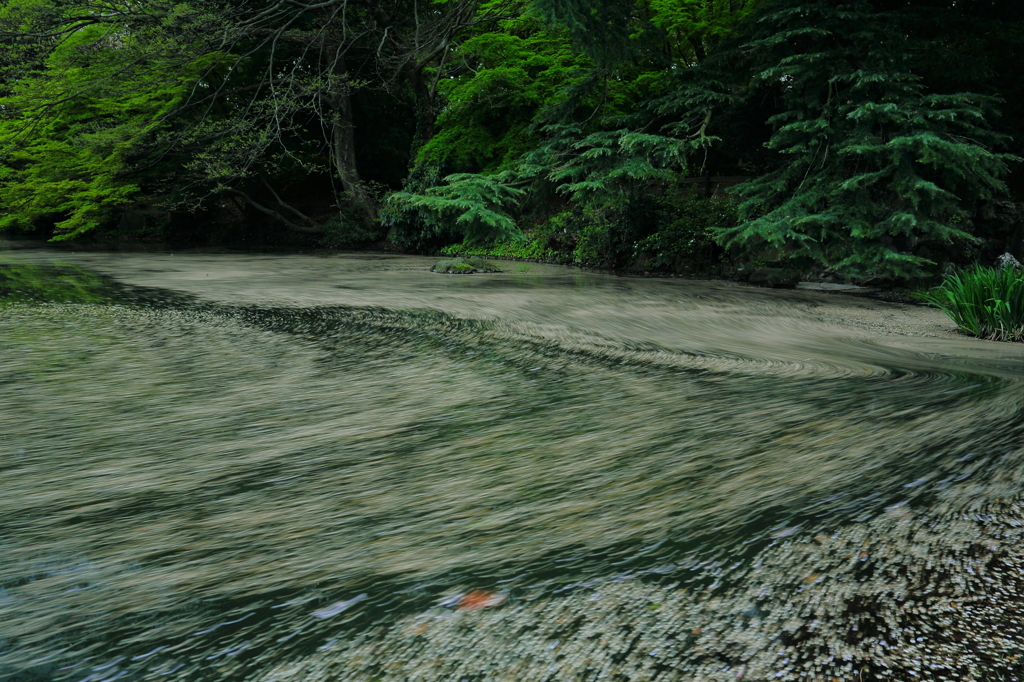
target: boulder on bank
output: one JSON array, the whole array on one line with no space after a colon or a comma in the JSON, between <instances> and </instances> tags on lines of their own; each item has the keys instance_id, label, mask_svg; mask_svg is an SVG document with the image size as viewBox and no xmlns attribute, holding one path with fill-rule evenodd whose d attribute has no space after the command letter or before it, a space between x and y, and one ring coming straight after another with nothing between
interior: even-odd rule
<instances>
[{"instance_id":1,"label":"boulder on bank","mask_svg":"<svg viewBox=\"0 0 1024 682\"><path fill-rule=\"evenodd\" d=\"M997 270L1002 270L1008 268L1012 268L1018 270L1022 269L1022 265L1011 253L1006 252L999 257L996 261L995 266Z\"/></svg>"},{"instance_id":2,"label":"boulder on bank","mask_svg":"<svg viewBox=\"0 0 1024 682\"><path fill-rule=\"evenodd\" d=\"M494 264L477 257L464 258L460 257L440 261L431 267L431 272L453 274L494 273L501 272Z\"/></svg>"}]
</instances>

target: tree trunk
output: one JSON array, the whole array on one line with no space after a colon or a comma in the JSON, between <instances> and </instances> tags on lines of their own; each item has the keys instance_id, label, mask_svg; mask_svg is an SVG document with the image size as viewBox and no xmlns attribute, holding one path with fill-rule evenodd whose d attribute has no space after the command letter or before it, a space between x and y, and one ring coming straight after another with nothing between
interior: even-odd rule
<instances>
[{"instance_id":1,"label":"tree trunk","mask_svg":"<svg viewBox=\"0 0 1024 682\"><path fill-rule=\"evenodd\" d=\"M337 175L347 199L365 227L372 228L376 221L376 210L373 201L362 182L356 163L355 150L355 129L350 85L343 81L332 86L327 101L332 110L331 131L332 158ZM344 68L342 64L339 71L344 74Z\"/></svg>"},{"instance_id":2,"label":"tree trunk","mask_svg":"<svg viewBox=\"0 0 1024 682\"><path fill-rule=\"evenodd\" d=\"M415 106L415 131L410 151L410 168L420 149L432 139L436 132L436 123L437 115L435 94L424 76L422 66L418 65L409 71L408 77L413 90Z\"/></svg>"}]
</instances>

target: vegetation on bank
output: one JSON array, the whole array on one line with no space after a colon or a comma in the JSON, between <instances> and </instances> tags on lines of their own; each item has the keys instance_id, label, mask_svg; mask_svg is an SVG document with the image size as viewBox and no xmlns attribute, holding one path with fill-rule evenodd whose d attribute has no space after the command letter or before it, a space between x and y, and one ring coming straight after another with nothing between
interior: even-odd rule
<instances>
[{"instance_id":1,"label":"vegetation on bank","mask_svg":"<svg viewBox=\"0 0 1024 682\"><path fill-rule=\"evenodd\" d=\"M494 243L457 242L439 249L445 255L476 255L500 258L544 261L595 267L606 267L662 273L707 273L725 260L725 252L715 241L716 230L734 226L737 221L735 201L726 196L704 198L694 195L668 195L631 205L616 222L596 212L580 216L569 210L550 215L544 222L528 228L516 238Z\"/></svg>"},{"instance_id":2,"label":"vegetation on bank","mask_svg":"<svg viewBox=\"0 0 1024 682\"><path fill-rule=\"evenodd\" d=\"M101 12L87 0L16 0L0 6L0 230L55 239L158 240L181 244L292 245L350 248L381 242L410 251L502 255L644 271L709 272L723 263L823 272L860 281L923 281L954 265L990 260L1005 250L1023 258L1024 136L1024 5L1006 0L730 0L404 0L384 5L374 0L329 0L319 3L144 3L110 0ZM733 187L712 187L711 177L739 178Z\"/></svg>"},{"instance_id":3,"label":"vegetation on bank","mask_svg":"<svg viewBox=\"0 0 1024 682\"><path fill-rule=\"evenodd\" d=\"M970 335L998 341L1024 341L1024 270L1014 267L991 268L980 266L975 266L960 273L952 274L939 286L929 291L917 294L918 298L933 304L942 309L956 324L959 329Z\"/></svg>"}]
</instances>

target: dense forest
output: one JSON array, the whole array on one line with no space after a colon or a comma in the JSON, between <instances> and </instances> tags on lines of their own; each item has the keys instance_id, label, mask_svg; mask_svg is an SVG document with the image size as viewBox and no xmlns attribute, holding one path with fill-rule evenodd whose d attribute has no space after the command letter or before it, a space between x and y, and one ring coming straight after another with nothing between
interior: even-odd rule
<instances>
[{"instance_id":1,"label":"dense forest","mask_svg":"<svg viewBox=\"0 0 1024 682\"><path fill-rule=\"evenodd\" d=\"M949 267L1024 249L1024 3L1013 0L125 0L5 0L0 10L0 231L55 240L153 241L178 245L380 247L416 252L493 253L627 270L704 273L722 267L776 266L866 281L903 281L933 276Z\"/></svg>"}]
</instances>

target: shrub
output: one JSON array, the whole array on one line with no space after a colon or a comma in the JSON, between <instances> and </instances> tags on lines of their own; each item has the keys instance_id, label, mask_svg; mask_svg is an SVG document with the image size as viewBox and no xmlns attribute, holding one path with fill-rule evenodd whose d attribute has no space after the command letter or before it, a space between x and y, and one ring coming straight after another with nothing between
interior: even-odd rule
<instances>
[{"instance_id":1,"label":"shrub","mask_svg":"<svg viewBox=\"0 0 1024 682\"><path fill-rule=\"evenodd\" d=\"M974 336L998 341L1024 341L1024 271L1011 267L1006 267L999 270L981 266L976 266L961 273L951 275L939 286L927 292L916 294L917 298L931 303L942 309L956 324L959 329Z\"/></svg>"},{"instance_id":2,"label":"shrub","mask_svg":"<svg viewBox=\"0 0 1024 682\"><path fill-rule=\"evenodd\" d=\"M442 260L437 263L431 268L431 272L441 273L456 274L490 273L501 272L495 264L478 257L473 256L468 258L459 258Z\"/></svg>"},{"instance_id":3,"label":"shrub","mask_svg":"<svg viewBox=\"0 0 1024 682\"><path fill-rule=\"evenodd\" d=\"M719 261L723 251L715 241L716 230L735 226L738 220L735 201L726 196L706 198L691 194L683 197L664 196L657 202L657 231L639 242L635 247L637 259L643 259L649 269L660 271L671 271L679 269L681 263L688 260L698 264L706 265Z\"/></svg>"},{"instance_id":4,"label":"shrub","mask_svg":"<svg viewBox=\"0 0 1024 682\"><path fill-rule=\"evenodd\" d=\"M723 250L714 240L717 229L736 225L736 203L727 196L707 198L674 191L661 194L652 192L624 202L619 207L591 208L576 206L548 216L546 220L525 232L525 238L492 244L474 244L463 242L448 245L439 250L444 255L480 255L490 257L553 261L616 270L641 270L664 272L704 269L721 261Z\"/></svg>"},{"instance_id":5,"label":"shrub","mask_svg":"<svg viewBox=\"0 0 1024 682\"><path fill-rule=\"evenodd\" d=\"M389 227L397 227L412 214L426 225L455 230L468 244L488 244L496 242L522 239L522 235L511 215L526 191L511 184L514 178L507 172L494 175L454 174L443 178L443 184L431 186L420 192L405 190L391 194L386 201L393 213L381 213L382 223Z\"/></svg>"},{"instance_id":6,"label":"shrub","mask_svg":"<svg viewBox=\"0 0 1024 682\"><path fill-rule=\"evenodd\" d=\"M354 216L352 211L342 211L340 215L323 223L324 231L316 241L319 246L330 249L352 249L364 246L380 238L379 231L366 226Z\"/></svg>"},{"instance_id":7,"label":"shrub","mask_svg":"<svg viewBox=\"0 0 1024 682\"><path fill-rule=\"evenodd\" d=\"M441 223L429 212L405 202L384 201L379 212L381 225L388 230L388 241L401 249L417 252L428 252L435 251L443 246L462 241L463 232L453 223ZM411 194L424 194L442 183L440 171L437 167L421 164L412 169L403 184L403 192Z\"/></svg>"},{"instance_id":8,"label":"shrub","mask_svg":"<svg viewBox=\"0 0 1024 682\"><path fill-rule=\"evenodd\" d=\"M545 246L544 235L534 235L526 235L526 240L516 240L489 245L469 244L462 242L451 244L439 250L442 255L455 256L480 256L503 259L537 260L542 261L557 260L558 254Z\"/></svg>"},{"instance_id":9,"label":"shrub","mask_svg":"<svg viewBox=\"0 0 1024 682\"><path fill-rule=\"evenodd\" d=\"M580 218L573 258L578 264L615 270L625 270L632 264L637 243L652 231L655 225L652 207L638 198L621 207L598 209L584 209Z\"/></svg>"}]
</instances>

